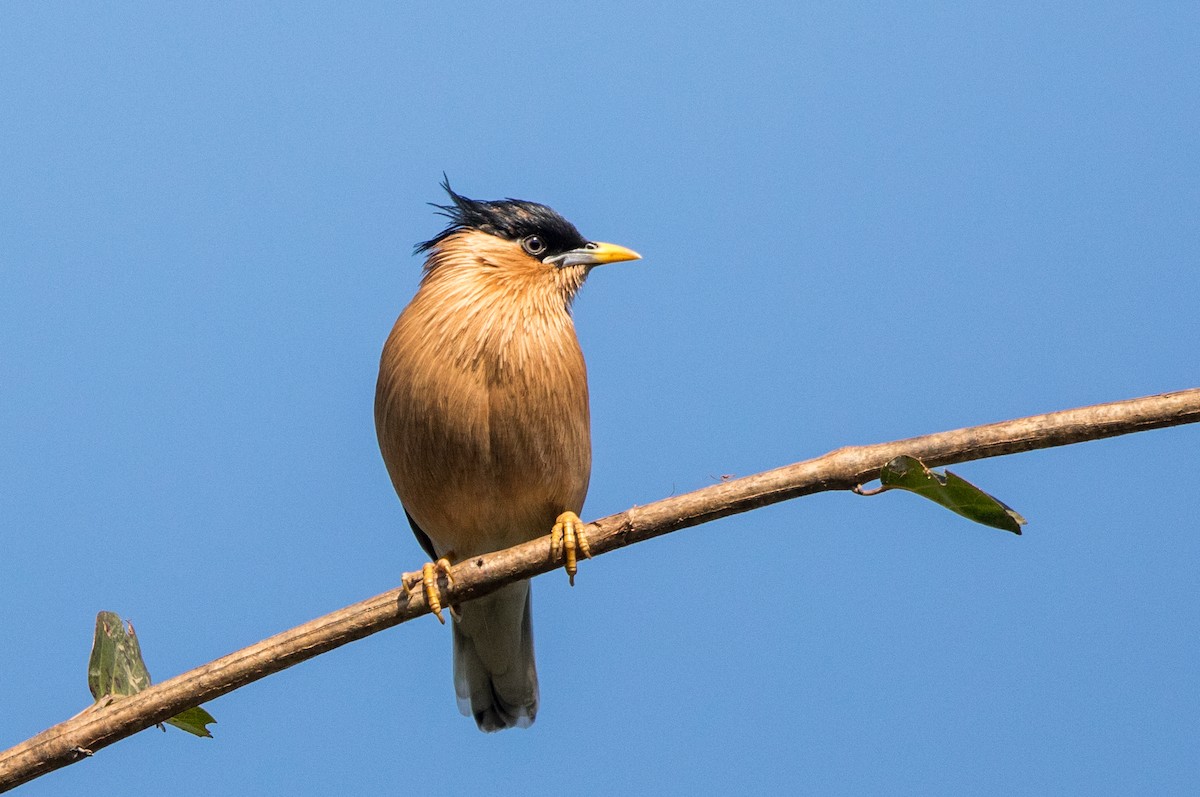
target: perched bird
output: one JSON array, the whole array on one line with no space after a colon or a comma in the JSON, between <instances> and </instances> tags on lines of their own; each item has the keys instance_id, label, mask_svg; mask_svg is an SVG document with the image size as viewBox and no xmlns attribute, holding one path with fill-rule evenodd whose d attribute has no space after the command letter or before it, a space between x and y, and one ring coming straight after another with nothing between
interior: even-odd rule
<instances>
[{"instance_id":1,"label":"perched bird","mask_svg":"<svg viewBox=\"0 0 1200 797\"><path fill-rule=\"evenodd\" d=\"M553 532L556 544L567 547L568 573L574 577L574 552L591 466L589 406L585 364L570 314L572 301L594 265L638 259L639 254L617 245L587 241L572 224L547 206L522 200L476 201L457 194L443 182L452 204L435 206L451 222L439 235L415 248L428 256L418 291L397 320L382 352L375 402L376 431L385 464L418 542L434 561L406 577L406 587L422 584L430 606L441 619L437 582L454 561L501 549ZM531 626L531 584L526 579L452 610L454 681L460 710L486 732L532 724L539 699Z\"/></svg>"}]
</instances>

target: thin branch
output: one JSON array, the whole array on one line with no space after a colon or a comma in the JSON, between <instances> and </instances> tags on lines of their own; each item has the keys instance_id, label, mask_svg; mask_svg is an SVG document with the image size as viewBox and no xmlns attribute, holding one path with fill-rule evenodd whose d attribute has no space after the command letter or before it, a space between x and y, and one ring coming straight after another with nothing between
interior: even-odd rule
<instances>
[{"instance_id":1,"label":"thin branch","mask_svg":"<svg viewBox=\"0 0 1200 797\"><path fill-rule=\"evenodd\" d=\"M1075 409L879 444L842 448L814 459L723 483L628 510L588 524L586 530L593 556L701 523L808 494L831 490L851 489L877 477L883 464L903 453L935 466L1058 446L1200 421L1200 390L1196 389ZM0 791L10 789L156 724L188 708L212 700L245 685L340 646L427 613L422 595L407 596L398 588L303 624L127 697L93 707L0 754ZM561 567L562 561L550 559L548 536L509 549L461 562L453 568L454 585L443 590L443 604L457 603L481 596L515 580L528 578Z\"/></svg>"}]
</instances>

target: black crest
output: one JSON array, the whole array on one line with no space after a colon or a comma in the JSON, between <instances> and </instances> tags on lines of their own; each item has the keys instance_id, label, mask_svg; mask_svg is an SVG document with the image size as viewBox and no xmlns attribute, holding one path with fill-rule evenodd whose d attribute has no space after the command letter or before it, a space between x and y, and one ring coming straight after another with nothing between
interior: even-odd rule
<instances>
[{"instance_id":1,"label":"black crest","mask_svg":"<svg viewBox=\"0 0 1200 797\"><path fill-rule=\"evenodd\" d=\"M444 177L442 186L453 202L445 206L432 203L451 223L434 238L415 246L415 253L423 253L432 249L449 234L464 230L478 230L507 240L518 241L530 235L538 235L545 244L545 255L550 256L581 247L588 243L575 226L552 209L542 204L509 198L495 201L478 201L457 194L450 186L448 179Z\"/></svg>"}]
</instances>

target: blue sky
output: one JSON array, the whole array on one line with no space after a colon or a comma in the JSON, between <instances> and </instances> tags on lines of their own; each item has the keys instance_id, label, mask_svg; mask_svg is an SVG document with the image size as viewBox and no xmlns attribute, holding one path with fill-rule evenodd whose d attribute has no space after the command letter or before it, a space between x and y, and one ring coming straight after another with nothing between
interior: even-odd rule
<instances>
[{"instance_id":1,"label":"blue sky","mask_svg":"<svg viewBox=\"0 0 1200 797\"><path fill-rule=\"evenodd\" d=\"M595 271L575 308L592 384L594 470L585 518L820 454L830 449L1199 385L1200 14L1192 4L828 4L473 3L6 4L0 21L0 541L0 747L18 742L87 705L85 669L96 611L132 618L158 680L390 587L422 561L376 451L371 408L379 348L420 273L410 247L441 229L430 208L443 172L472 198L520 197L551 204L592 237L635 247L645 259ZM543 708L533 729L483 736L453 706L448 631L429 618L361 641L213 702L215 740L148 731L24 788L31 794L385 794L416 790L562 792L909 794L1180 793L1200 782L1200 583L1194 467L1200 429L1180 428L956 467L1031 520L1022 538L973 525L913 496L821 495L723 520L585 563L574 590L560 573L536 580L534 609Z\"/></svg>"}]
</instances>

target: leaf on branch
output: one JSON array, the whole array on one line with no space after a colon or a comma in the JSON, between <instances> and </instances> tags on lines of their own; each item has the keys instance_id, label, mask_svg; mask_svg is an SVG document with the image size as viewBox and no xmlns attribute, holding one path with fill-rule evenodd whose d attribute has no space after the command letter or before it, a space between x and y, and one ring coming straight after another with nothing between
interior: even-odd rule
<instances>
[{"instance_id":1,"label":"leaf on branch","mask_svg":"<svg viewBox=\"0 0 1200 797\"><path fill-rule=\"evenodd\" d=\"M131 695L143 690L151 683L132 624L126 625L116 613L102 611L97 614L95 636L88 667L88 684L93 697L98 701L107 695Z\"/></svg>"},{"instance_id":2,"label":"leaf on branch","mask_svg":"<svg viewBox=\"0 0 1200 797\"><path fill-rule=\"evenodd\" d=\"M1028 523L1019 513L999 500L949 471L943 474L935 473L914 457L903 455L893 459L884 466L880 476L881 487L874 491L858 490L860 494L869 495L892 489L903 489L924 497L941 505L960 515L978 523L1021 535L1021 526Z\"/></svg>"},{"instance_id":3,"label":"leaf on branch","mask_svg":"<svg viewBox=\"0 0 1200 797\"><path fill-rule=\"evenodd\" d=\"M95 634L88 667L88 686L97 703L107 696L136 694L152 684L132 623L122 620L117 613L102 611L97 614ZM201 707L194 707L165 721L197 736L212 737L206 726L217 721Z\"/></svg>"},{"instance_id":4,"label":"leaf on branch","mask_svg":"<svg viewBox=\"0 0 1200 797\"><path fill-rule=\"evenodd\" d=\"M186 710L166 720L166 723L200 737L212 738L212 734L206 726L216 722L215 718L202 707L198 706Z\"/></svg>"}]
</instances>

